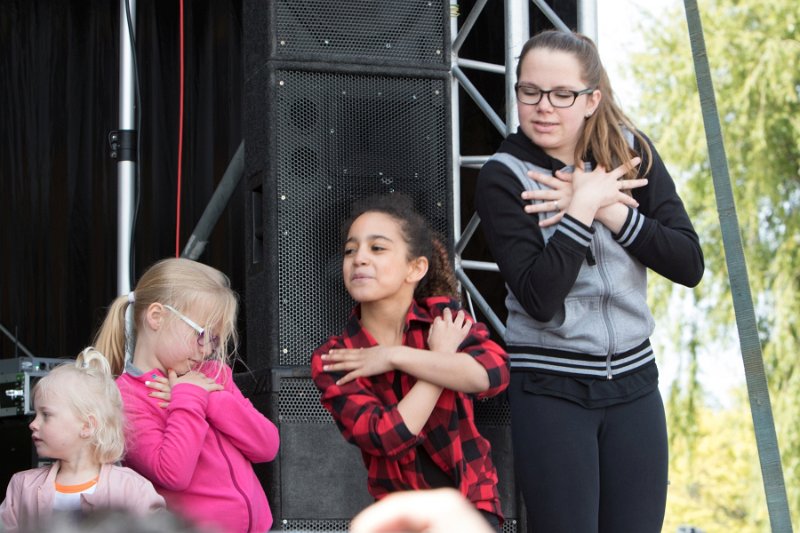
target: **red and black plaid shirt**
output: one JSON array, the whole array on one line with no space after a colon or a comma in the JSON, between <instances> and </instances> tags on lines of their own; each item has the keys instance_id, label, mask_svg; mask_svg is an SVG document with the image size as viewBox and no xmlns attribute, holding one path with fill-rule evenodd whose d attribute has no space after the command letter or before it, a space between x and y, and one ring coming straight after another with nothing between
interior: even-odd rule
<instances>
[{"instance_id":1,"label":"red and black plaid shirt","mask_svg":"<svg viewBox=\"0 0 800 533\"><path fill-rule=\"evenodd\" d=\"M416 378L397 370L366 378L359 378L340 387L335 383L344 373L323 371L320 356L336 348L364 348L376 346L378 342L360 325L360 306L355 306L342 335L333 337L314 351L311 362L312 376L321 393L321 403L331 413L345 438L360 448L368 473L368 489L374 498L379 499L394 491L429 488L417 456L418 447L423 447L435 464L453 480L455 487L479 509L493 513L502 518L497 482L497 474L491 459L489 442L479 434L474 422L472 395L444 389L431 415L419 435L412 434L401 417L396 405L416 382ZM459 352L468 353L486 369L490 384L489 389L475 396L480 398L494 396L506 388L509 382L508 357L502 348L489 339L488 329L482 324L474 322L469 334L459 347ZM449 297L432 297L413 302L408 311L403 345L428 350L427 335L434 318L441 315L445 307L457 310L461 306Z\"/></svg>"}]
</instances>

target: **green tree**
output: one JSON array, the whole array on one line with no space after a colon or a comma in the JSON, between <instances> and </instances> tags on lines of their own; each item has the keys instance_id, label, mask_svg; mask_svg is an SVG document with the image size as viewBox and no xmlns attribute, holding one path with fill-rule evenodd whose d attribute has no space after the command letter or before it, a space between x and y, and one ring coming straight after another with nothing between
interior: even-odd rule
<instances>
[{"instance_id":1,"label":"green tree","mask_svg":"<svg viewBox=\"0 0 800 533\"><path fill-rule=\"evenodd\" d=\"M796 525L800 512L800 369L800 252L800 30L800 4L795 0L774 0L767 3L756 0L700 0L699 5L714 85L763 349L792 516ZM642 99L634 114L640 127L652 137L678 183L678 187L702 239L708 270L703 282L690 296L702 311L703 326L689 342L680 335L674 336L686 352L691 341L703 346L736 335L731 299L686 22L681 6L644 24L644 50L634 55L631 74L641 88ZM684 433L672 438L672 475L697 475L697 459L706 443L726 444L718 430L739 431L738 444L753 440L748 404L742 401L738 422L726 419L736 411L718 413L690 435L680 424L686 414L673 412L679 406L686 407L687 393L677 388L668 400L671 432ZM752 492L730 494L731 501L714 508L736 509L736 501L765 507L759 470L754 481L742 489ZM674 301L676 289L660 280L653 280L653 305L660 314ZM725 482L726 461L718 461L721 472L711 472L705 466L702 479ZM709 520L728 531L736 530L725 516L714 514L703 518ZM696 331L696 317L690 316L678 323L676 331ZM752 518L750 527L765 527L762 518ZM743 509L748 516L762 516L759 509ZM682 507L671 497L669 514ZM748 460L757 465L755 445ZM707 523L697 524L707 531L717 530ZM721 497L726 489L722 484L715 489ZM720 420L727 420L726 426L713 428Z\"/></svg>"},{"instance_id":2,"label":"green tree","mask_svg":"<svg viewBox=\"0 0 800 533\"><path fill-rule=\"evenodd\" d=\"M668 508L663 531L675 532L680 525L691 525L699 528L705 533L756 532L769 532L769 523L765 497L760 484L760 468L756 456L756 444L750 421L741 411L747 407L746 393L738 396L732 408L720 410L701 405L697 406L689 439L683 432L670 434L670 485L668 495ZM677 398L671 395L672 407L680 407L689 394L679 390Z\"/></svg>"}]
</instances>

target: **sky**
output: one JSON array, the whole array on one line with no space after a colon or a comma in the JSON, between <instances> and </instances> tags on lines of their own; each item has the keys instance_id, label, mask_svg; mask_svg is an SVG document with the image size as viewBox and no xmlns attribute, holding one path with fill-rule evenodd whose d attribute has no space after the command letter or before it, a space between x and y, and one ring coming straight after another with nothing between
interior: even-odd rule
<instances>
[{"instance_id":1,"label":"sky","mask_svg":"<svg viewBox=\"0 0 800 533\"><path fill-rule=\"evenodd\" d=\"M644 17L652 17L675 5L682 8L682 0L597 0L598 35L597 40L600 53L618 100L625 111L631 109L639 97L637 85L625 76L623 72L630 57L629 50L642 50L644 45L639 25ZM744 369L737 339L722 339L706 347L699 357L700 381L709 394L710 403L722 406L730 405L730 389L745 384ZM660 383L662 394L666 395L667 389L682 365L687 365L687 357L679 354L662 354L657 359L661 376ZM659 345L659 337L669 333L657 324L653 338L654 344ZM693 312L689 309L677 312ZM632 116L635 123L637 117Z\"/></svg>"},{"instance_id":2,"label":"sky","mask_svg":"<svg viewBox=\"0 0 800 533\"><path fill-rule=\"evenodd\" d=\"M598 29L597 43L604 65L607 70L618 99L624 107L631 107L624 105L638 99L637 86L622 76L622 70L626 65L626 61L630 58L629 50L640 50L642 46L642 38L638 28L642 18L648 15L648 8L651 13L656 9L661 10L667 5L676 3L675 0L597 0L597 23Z\"/></svg>"}]
</instances>

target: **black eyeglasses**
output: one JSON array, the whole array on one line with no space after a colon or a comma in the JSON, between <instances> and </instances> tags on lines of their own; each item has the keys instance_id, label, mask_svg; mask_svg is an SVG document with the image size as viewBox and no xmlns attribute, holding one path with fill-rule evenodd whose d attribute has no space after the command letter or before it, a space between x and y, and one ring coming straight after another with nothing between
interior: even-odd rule
<instances>
[{"instance_id":1,"label":"black eyeglasses","mask_svg":"<svg viewBox=\"0 0 800 533\"><path fill-rule=\"evenodd\" d=\"M200 347L204 347L206 344L210 344L212 351L216 351L218 349L220 342L219 336L213 335L206 336L206 330L200 326L177 310L177 309L167 304L163 304L165 308L176 314L178 318L195 330L197 337L197 343Z\"/></svg>"},{"instance_id":2,"label":"black eyeglasses","mask_svg":"<svg viewBox=\"0 0 800 533\"><path fill-rule=\"evenodd\" d=\"M552 106L558 108L569 108L574 104L578 96L593 93L595 89L589 88L579 91L575 91L567 89L561 89L543 90L535 86L521 85L517 83L515 86L516 95L519 102L529 105L534 105L539 104L543 96L547 95L549 101Z\"/></svg>"}]
</instances>

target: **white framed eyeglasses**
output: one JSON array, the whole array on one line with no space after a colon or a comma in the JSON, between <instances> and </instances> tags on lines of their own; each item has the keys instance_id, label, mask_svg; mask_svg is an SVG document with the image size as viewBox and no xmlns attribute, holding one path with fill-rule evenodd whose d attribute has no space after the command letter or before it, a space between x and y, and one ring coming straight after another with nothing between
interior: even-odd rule
<instances>
[{"instance_id":1,"label":"white framed eyeglasses","mask_svg":"<svg viewBox=\"0 0 800 533\"><path fill-rule=\"evenodd\" d=\"M220 343L220 339L218 335L211 335L207 337L205 329L200 326L192 320L170 305L166 304L161 304L166 308L172 312L181 320L192 328L197 334L197 344L201 347L205 347L209 342L213 352L218 349Z\"/></svg>"}]
</instances>

